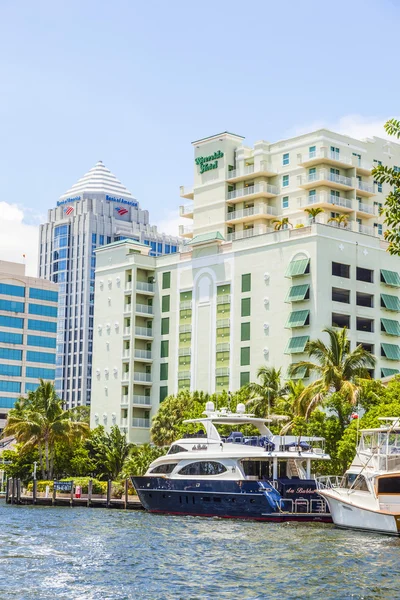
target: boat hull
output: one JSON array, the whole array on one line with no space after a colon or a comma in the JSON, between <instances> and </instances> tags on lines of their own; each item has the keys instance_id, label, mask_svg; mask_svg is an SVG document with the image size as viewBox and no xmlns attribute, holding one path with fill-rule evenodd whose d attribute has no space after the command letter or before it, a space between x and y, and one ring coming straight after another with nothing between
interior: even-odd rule
<instances>
[{"instance_id":1,"label":"boat hull","mask_svg":"<svg viewBox=\"0 0 400 600\"><path fill-rule=\"evenodd\" d=\"M343 528L360 530L399 536L400 534L400 514L396 514L364 508L353 504L342 499L339 494L335 495L335 493L319 492L326 500L330 510L334 524L339 527Z\"/></svg>"},{"instance_id":2,"label":"boat hull","mask_svg":"<svg viewBox=\"0 0 400 600\"><path fill-rule=\"evenodd\" d=\"M207 482L195 480L175 480L149 476L145 477L133 477L132 481L141 502L145 509L152 513L228 518L275 522L294 521L301 522L314 521L331 523L332 519L328 512L319 510L318 499L313 500L314 504L302 502L299 498L297 503L291 500L290 504L286 505L282 502L283 510L279 510L276 505L265 495L256 482L220 481ZM295 511L291 510L295 506Z\"/></svg>"}]
</instances>

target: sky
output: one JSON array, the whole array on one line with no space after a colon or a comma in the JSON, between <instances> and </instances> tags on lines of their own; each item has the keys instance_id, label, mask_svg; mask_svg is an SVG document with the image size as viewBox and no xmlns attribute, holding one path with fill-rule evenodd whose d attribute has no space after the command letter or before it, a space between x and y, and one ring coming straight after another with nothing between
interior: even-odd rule
<instances>
[{"instance_id":1,"label":"sky","mask_svg":"<svg viewBox=\"0 0 400 600\"><path fill-rule=\"evenodd\" d=\"M383 123L389 118L399 116L400 82L395 74L399 57L398 40L400 0L337 0L333 3L313 0L272 0L191 2L187 0L96 0L18 0L0 0L0 260L21 260L25 253L28 274L36 275L38 223L45 221L48 208L55 206L57 199L100 159L150 212L150 221L171 234L177 234L180 185L191 185L193 177L193 141L226 130L245 136L247 145L262 139L272 142L323 126L360 138L375 135L384 137Z\"/></svg>"}]
</instances>

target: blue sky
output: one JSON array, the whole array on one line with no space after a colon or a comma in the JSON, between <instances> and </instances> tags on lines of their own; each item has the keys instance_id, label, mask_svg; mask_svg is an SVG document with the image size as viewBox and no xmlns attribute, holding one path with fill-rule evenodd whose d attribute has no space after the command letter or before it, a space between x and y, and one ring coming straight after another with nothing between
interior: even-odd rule
<instances>
[{"instance_id":1,"label":"blue sky","mask_svg":"<svg viewBox=\"0 0 400 600\"><path fill-rule=\"evenodd\" d=\"M190 141L225 130L244 135L249 143L262 139L273 141L310 127L324 125L358 134L379 133L380 124L387 118L398 115L399 81L394 74L398 60L398 39L400 4L397 0L337 0L332 3L311 0L278 2L268 0L191 2L187 0L109 1L0 0L0 114L1 132L0 157L0 203L18 204L22 221L31 223L56 202L58 197L101 158L139 200L143 208L149 208L152 221L168 226L180 202L179 185L192 182L193 160ZM6 257L0 242L0 259Z\"/></svg>"}]
</instances>

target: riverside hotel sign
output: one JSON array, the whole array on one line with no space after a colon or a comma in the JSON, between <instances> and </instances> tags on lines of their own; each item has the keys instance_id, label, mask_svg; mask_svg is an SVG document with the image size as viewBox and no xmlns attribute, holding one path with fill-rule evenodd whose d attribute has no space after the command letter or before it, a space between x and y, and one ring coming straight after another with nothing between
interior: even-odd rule
<instances>
[{"instance_id":1,"label":"riverside hotel sign","mask_svg":"<svg viewBox=\"0 0 400 600\"><path fill-rule=\"evenodd\" d=\"M211 155L198 157L195 160L195 164L199 166L200 170L200 175L207 171L218 168L218 159L221 159L224 155L222 151L218 150Z\"/></svg>"}]
</instances>

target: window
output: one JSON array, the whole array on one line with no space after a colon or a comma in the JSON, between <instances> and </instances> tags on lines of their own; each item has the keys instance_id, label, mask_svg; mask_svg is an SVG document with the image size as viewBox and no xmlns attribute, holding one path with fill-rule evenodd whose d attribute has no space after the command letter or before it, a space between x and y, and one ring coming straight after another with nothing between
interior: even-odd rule
<instances>
[{"instance_id":1,"label":"window","mask_svg":"<svg viewBox=\"0 0 400 600\"><path fill-rule=\"evenodd\" d=\"M286 271L285 276L291 278L302 276L310 273L310 258L304 258L302 259L294 260L290 262Z\"/></svg>"},{"instance_id":2,"label":"window","mask_svg":"<svg viewBox=\"0 0 400 600\"><path fill-rule=\"evenodd\" d=\"M32 299L42 300L57 303L58 299L58 292L47 290L35 288L30 288L29 291L29 297Z\"/></svg>"},{"instance_id":3,"label":"window","mask_svg":"<svg viewBox=\"0 0 400 600\"><path fill-rule=\"evenodd\" d=\"M251 289L251 274L242 274L242 280L241 291L244 292L249 292Z\"/></svg>"},{"instance_id":4,"label":"window","mask_svg":"<svg viewBox=\"0 0 400 600\"><path fill-rule=\"evenodd\" d=\"M289 185L289 175L283 175L282 180L282 187L288 187Z\"/></svg>"},{"instance_id":5,"label":"window","mask_svg":"<svg viewBox=\"0 0 400 600\"><path fill-rule=\"evenodd\" d=\"M374 330L374 321L371 319L366 318L362 317L357 317L356 320L356 327L357 331L373 332Z\"/></svg>"},{"instance_id":6,"label":"window","mask_svg":"<svg viewBox=\"0 0 400 600\"><path fill-rule=\"evenodd\" d=\"M22 344L23 342L23 335L21 334L16 334L8 332L0 332L0 341L1 343L14 344Z\"/></svg>"},{"instance_id":7,"label":"window","mask_svg":"<svg viewBox=\"0 0 400 600\"><path fill-rule=\"evenodd\" d=\"M27 338L27 345L41 347L52 348L56 348L56 338L51 338L43 336L28 335ZM23 341L19 342L17 343L23 343L21 342Z\"/></svg>"},{"instance_id":8,"label":"window","mask_svg":"<svg viewBox=\"0 0 400 600\"><path fill-rule=\"evenodd\" d=\"M282 209L287 209L289 206L289 196L284 196L282 199Z\"/></svg>"},{"instance_id":9,"label":"window","mask_svg":"<svg viewBox=\"0 0 400 600\"><path fill-rule=\"evenodd\" d=\"M385 294L381 294L381 307L386 309L387 310L395 312L400 312L400 301L398 297L396 296Z\"/></svg>"},{"instance_id":10,"label":"window","mask_svg":"<svg viewBox=\"0 0 400 600\"><path fill-rule=\"evenodd\" d=\"M26 377L31 378L40 379L40 378L48 380L54 380L55 376L55 371L56 370L52 369L33 367L26 367Z\"/></svg>"},{"instance_id":11,"label":"window","mask_svg":"<svg viewBox=\"0 0 400 600\"><path fill-rule=\"evenodd\" d=\"M374 223L374 227L376 227L378 235L381 236L383 235L383 225L378 223Z\"/></svg>"},{"instance_id":12,"label":"window","mask_svg":"<svg viewBox=\"0 0 400 600\"><path fill-rule=\"evenodd\" d=\"M366 351L372 354L374 354L374 345L369 343L361 342L357 342L357 346L359 346L359 345Z\"/></svg>"},{"instance_id":13,"label":"window","mask_svg":"<svg viewBox=\"0 0 400 600\"><path fill-rule=\"evenodd\" d=\"M307 343L309 340L309 336L297 336L290 339L285 349L285 354L303 353L305 350Z\"/></svg>"},{"instance_id":14,"label":"window","mask_svg":"<svg viewBox=\"0 0 400 600\"><path fill-rule=\"evenodd\" d=\"M394 271L392 271L381 269L380 274L380 281L391 287L400 287L400 277L398 273Z\"/></svg>"},{"instance_id":15,"label":"window","mask_svg":"<svg viewBox=\"0 0 400 600\"><path fill-rule=\"evenodd\" d=\"M22 361L22 350L18 350L9 348L0 348L0 359Z\"/></svg>"},{"instance_id":16,"label":"window","mask_svg":"<svg viewBox=\"0 0 400 600\"><path fill-rule=\"evenodd\" d=\"M250 372L241 372L240 375L240 387L241 387L249 383L250 381Z\"/></svg>"},{"instance_id":17,"label":"window","mask_svg":"<svg viewBox=\"0 0 400 600\"><path fill-rule=\"evenodd\" d=\"M191 463L181 468L178 474L180 475L203 476L207 476L218 475L223 473L227 471L226 467L222 464L214 461L200 461L198 462Z\"/></svg>"},{"instance_id":18,"label":"window","mask_svg":"<svg viewBox=\"0 0 400 600\"><path fill-rule=\"evenodd\" d=\"M160 354L161 358L164 358L169 356L169 342L168 340L164 340L162 341L161 342L161 352Z\"/></svg>"},{"instance_id":19,"label":"window","mask_svg":"<svg viewBox=\"0 0 400 600\"><path fill-rule=\"evenodd\" d=\"M373 308L373 301L374 297L373 295L361 292L357 292L356 295L356 303L358 306L362 306L366 307Z\"/></svg>"},{"instance_id":20,"label":"window","mask_svg":"<svg viewBox=\"0 0 400 600\"><path fill-rule=\"evenodd\" d=\"M332 262L332 275L335 276L346 278L350 278L350 265L342 264L343 263Z\"/></svg>"},{"instance_id":21,"label":"window","mask_svg":"<svg viewBox=\"0 0 400 600\"><path fill-rule=\"evenodd\" d=\"M22 329L23 327L23 320L24 319L15 317L3 316L0 315L0 326L3 327L15 328Z\"/></svg>"},{"instance_id":22,"label":"window","mask_svg":"<svg viewBox=\"0 0 400 600\"><path fill-rule=\"evenodd\" d=\"M165 244L165 254L169 254L171 250L170 245L171 244Z\"/></svg>"},{"instance_id":23,"label":"window","mask_svg":"<svg viewBox=\"0 0 400 600\"><path fill-rule=\"evenodd\" d=\"M284 328L294 328L306 326L310 324L310 310L300 310L291 312L287 321Z\"/></svg>"},{"instance_id":24,"label":"window","mask_svg":"<svg viewBox=\"0 0 400 600\"><path fill-rule=\"evenodd\" d=\"M160 386L159 397L159 402L161 403L168 395L168 386Z\"/></svg>"},{"instance_id":25,"label":"window","mask_svg":"<svg viewBox=\"0 0 400 600\"><path fill-rule=\"evenodd\" d=\"M21 384L20 382L8 381L0 381L0 391L5 392L20 393L21 391Z\"/></svg>"},{"instance_id":26,"label":"window","mask_svg":"<svg viewBox=\"0 0 400 600\"><path fill-rule=\"evenodd\" d=\"M173 463L163 464L156 467L151 470L150 473L155 474L159 473L160 474L168 474L172 473L172 472L178 463L174 462L176 463Z\"/></svg>"},{"instance_id":27,"label":"window","mask_svg":"<svg viewBox=\"0 0 400 600\"><path fill-rule=\"evenodd\" d=\"M33 304L29 303L28 308L28 312L29 314L45 316L52 317L54 318L57 317L57 307L55 306L49 306L45 305Z\"/></svg>"},{"instance_id":28,"label":"window","mask_svg":"<svg viewBox=\"0 0 400 600\"><path fill-rule=\"evenodd\" d=\"M163 363L161 364L160 365L160 380L168 380L168 363Z\"/></svg>"},{"instance_id":29,"label":"window","mask_svg":"<svg viewBox=\"0 0 400 600\"><path fill-rule=\"evenodd\" d=\"M339 154L340 152L339 148L332 146L330 148L332 158L338 159L339 158Z\"/></svg>"},{"instance_id":30,"label":"window","mask_svg":"<svg viewBox=\"0 0 400 600\"><path fill-rule=\"evenodd\" d=\"M344 303L350 304L350 290L347 290L339 288L332 288L332 301Z\"/></svg>"},{"instance_id":31,"label":"window","mask_svg":"<svg viewBox=\"0 0 400 600\"><path fill-rule=\"evenodd\" d=\"M336 327L341 328L345 327L350 330L350 316L336 313L332 313L332 327Z\"/></svg>"},{"instance_id":32,"label":"window","mask_svg":"<svg viewBox=\"0 0 400 600\"><path fill-rule=\"evenodd\" d=\"M20 313L24 312L24 303L15 301L9 300L0 299L0 310L4 311L15 312L20 312Z\"/></svg>"},{"instance_id":33,"label":"window","mask_svg":"<svg viewBox=\"0 0 400 600\"><path fill-rule=\"evenodd\" d=\"M169 312L170 310L170 296L168 295L164 296L162 296L162 312Z\"/></svg>"},{"instance_id":34,"label":"window","mask_svg":"<svg viewBox=\"0 0 400 600\"><path fill-rule=\"evenodd\" d=\"M14 365L0 364L0 375L4 376L19 377L21 376L22 368L21 366Z\"/></svg>"},{"instance_id":35,"label":"window","mask_svg":"<svg viewBox=\"0 0 400 600\"><path fill-rule=\"evenodd\" d=\"M157 252L160 254L162 254L162 243L157 243Z\"/></svg>"},{"instance_id":36,"label":"window","mask_svg":"<svg viewBox=\"0 0 400 600\"><path fill-rule=\"evenodd\" d=\"M54 322L44 321L38 320L28 319L28 329L33 330L49 332L56 333L57 328L57 324Z\"/></svg>"},{"instance_id":37,"label":"window","mask_svg":"<svg viewBox=\"0 0 400 600\"><path fill-rule=\"evenodd\" d=\"M14 398L0 397L0 407L3 408L13 408L16 399ZM5 419L5 414L4 417Z\"/></svg>"},{"instance_id":38,"label":"window","mask_svg":"<svg viewBox=\"0 0 400 600\"><path fill-rule=\"evenodd\" d=\"M283 166L289 165L289 153L284 153L283 155L282 162Z\"/></svg>"},{"instance_id":39,"label":"window","mask_svg":"<svg viewBox=\"0 0 400 600\"><path fill-rule=\"evenodd\" d=\"M383 332L389 335L398 336L400 336L400 324L398 321L390 319L386 319L382 318L381 321L381 332Z\"/></svg>"},{"instance_id":40,"label":"window","mask_svg":"<svg viewBox=\"0 0 400 600\"><path fill-rule=\"evenodd\" d=\"M374 277L373 278L374 273L373 270L372 270L365 268L357 267L356 270L356 279L359 281L367 282L369 283L373 283Z\"/></svg>"},{"instance_id":41,"label":"window","mask_svg":"<svg viewBox=\"0 0 400 600\"><path fill-rule=\"evenodd\" d=\"M241 366L245 366L250 365L250 347L245 347L241 348L241 359L240 364Z\"/></svg>"},{"instance_id":42,"label":"window","mask_svg":"<svg viewBox=\"0 0 400 600\"><path fill-rule=\"evenodd\" d=\"M31 351L27 351L27 356L26 360L30 362L37 362L42 363L55 364L56 356L55 354L42 352Z\"/></svg>"},{"instance_id":43,"label":"window","mask_svg":"<svg viewBox=\"0 0 400 600\"><path fill-rule=\"evenodd\" d=\"M300 285L292 286L289 291L286 297L285 302L289 303L290 302L297 302L309 299L310 297L310 284L304 284Z\"/></svg>"},{"instance_id":44,"label":"window","mask_svg":"<svg viewBox=\"0 0 400 600\"><path fill-rule=\"evenodd\" d=\"M0 283L0 294L7 295L22 297L26 296L25 295L25 288L20 286L12 285L8 284Z\"/></svg>"},{"instance_id":45,"label":"window","mask_svg":"<svg viewBox=\"0 0 400 600\"><path fill-rule=\"evenodd\" d=\"M309 148L309 158L315 158L316 156L316 147L315 145L310 147Z\"/></svg>"},{"instance_id":46,"label":"window","mask_svg":"<svg viewBox=\"0 0 400 600\"><path fill-rule=\"evenodd\" d=\"M251 308L251 299L249 298L242 298L241 303L241 316L243 317L250 316Z\"/></svg>"},{"instance_id":47,"label":"window","mask_svg":"<svg viewBox=\"0 0 400 600\"><path fill-rule=\"evenodd\" d=\"M164 272L162 275L162 289L168 289L170 288L171 274L170 272Z\"/></svg>"},{"instance_id":48,"label":"window","mask_svg":"<svg viewBox=\"0 0 400 600\"><path fill-rule=\"evenodd\" d=\"M244 473L247 477L256 477L261 480L264 479L272 479L273 476L272 461L268 460L262 460L245 459L241 460Z\"/></svg>"},{"instance_id":49,"label":"window","mask_svg":"<svg viewBox=\"0 0 400 600\"><path fill-rule=\"evenodd\" d=\"M400 348L398 345L392 344L382 343L381 346L381 356L386 358L389 360L400 361Z\"/></svg>"},{"instance_id":50,"label":"window","mask_svg":"<svg viewBox=\"0 0 400 600\"><path fill-rule=\"evenodd\" d=\"M169 333L169 319L168 317L166 318L162 318L161 321L161 335L168 335Z\"/></svg>"},{"instance_id":51,"label":"window","mask_svg":"<svg viewBox=\"0 0 400 600\"><path fill-rule=\"evenodd\" d=\"M241 341L246 341L250 340L250 322L245 322L241 323Z\"/></svg>"}]
</instances>

